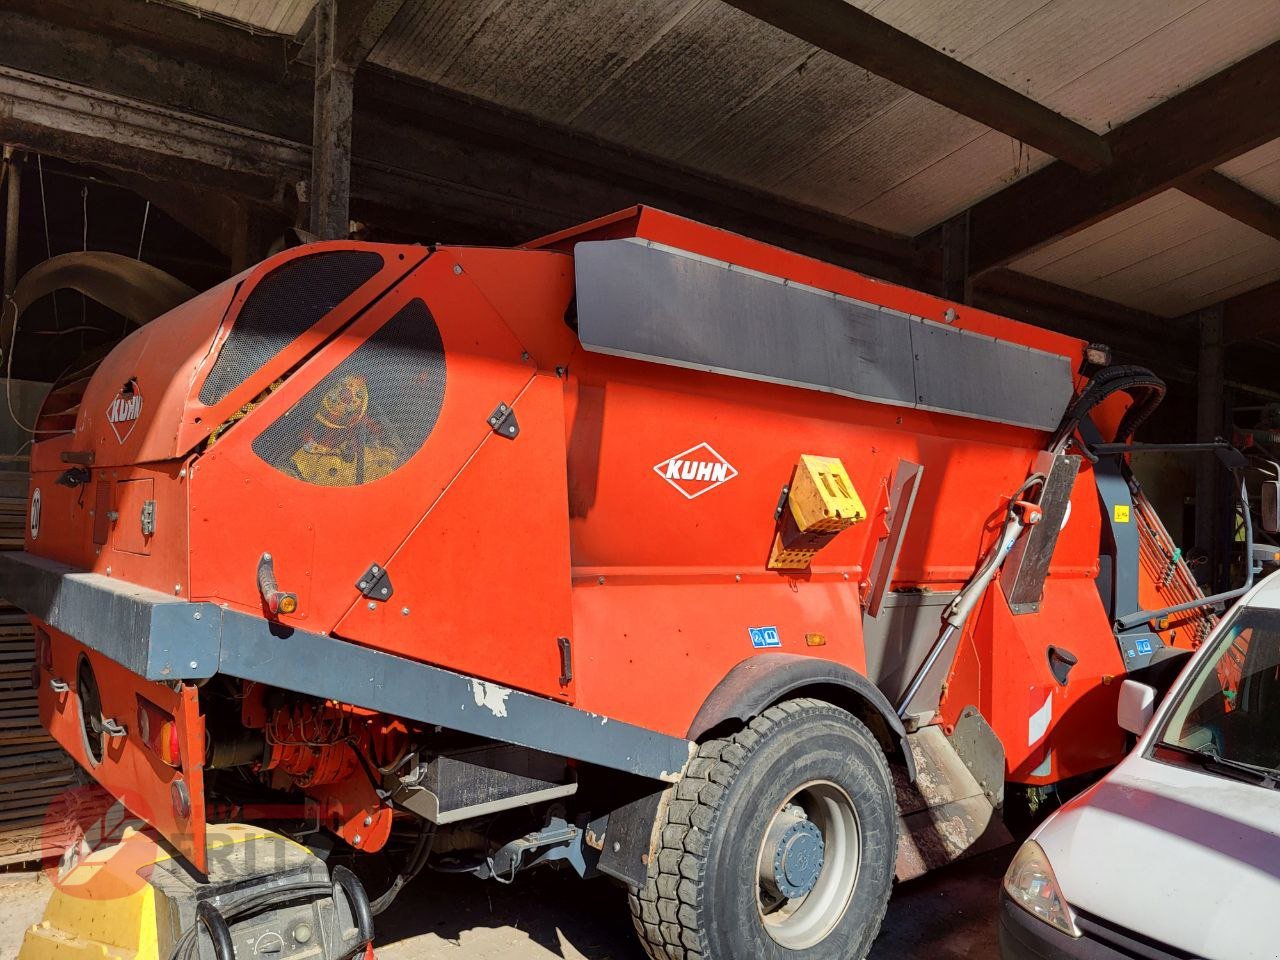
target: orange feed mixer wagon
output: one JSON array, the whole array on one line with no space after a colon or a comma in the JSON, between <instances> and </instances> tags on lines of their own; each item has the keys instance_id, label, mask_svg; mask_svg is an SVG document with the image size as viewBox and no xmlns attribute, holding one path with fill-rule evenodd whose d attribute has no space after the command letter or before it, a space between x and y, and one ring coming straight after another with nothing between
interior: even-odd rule
<instances>
[{"instance_id":1,"label":"orange feed mixer wagon","mask_svg":"<svg viewBox=\"0 0 1280 960\"><path fill-rule=\"evenodd\" d=\"M34 445L26 551L2 557L4 584L37 624L37 682L43 723L90 775L187 861L199 883L213 882L215 821L269 819L333 861L380 862L385 875L355 913L367 919L425 866L505 881L539 863L608 875L628 886L636 927L654 958L862 957L876 933L891 883L998 839L1004 794L1024 805L1118 761L1127 743L1113 716L1122 678L1196 642L1207 623L1203 598L1129 471L1127 442L1164 387L1141 368L1109 366L1106 349L909 290L651 209L634 208L513 250L324 242L278 254L138 329L92 369L54 387ZM220 902L182 942L218 957L239 923L270 923Z\"/></svg>"}]
</instances>

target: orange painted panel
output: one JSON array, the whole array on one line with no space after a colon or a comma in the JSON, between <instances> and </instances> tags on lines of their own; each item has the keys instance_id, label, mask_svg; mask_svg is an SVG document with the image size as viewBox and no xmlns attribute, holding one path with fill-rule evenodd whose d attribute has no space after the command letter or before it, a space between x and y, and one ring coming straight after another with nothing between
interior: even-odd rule
<instances>
[{"instance_id":1,"label":"orange painted panel","mask_svg":"<svg viewBox=\"0 0 1280 960\"><path fill-rule=\"evenodd\" d=\"M126 808L152 825L198 868L205 869L204 721L199 711L197 687L187 684L174 686L146 681L108 658L87 649L72 638L36 624L53 635L51 669L38 671L40 720L60 745ZM77 676L82 655L91 666L98 687L102 714L127 728L125 737L105 738L100 761L89 754L78 695ZM139 733L139 698L144 698L174 719L180 748L180 765L176 768L165 763L143 743ZM60 694L51 687L53 679L69 684L69 691ZM190 803L184 810L182 796Z\"/></svg>"},{"instance_id":2,"label":"orange painted panel","mask_svg":"<svg viewBox=\"0 0 1280 960\"><path fill-rule=\"evenodd\" d=\"M684 736L706 697L733 667L747 658L781 652L834 660L865 673L865 656L856 583L828 574L807 583L772 574L745 576L741 582L728 573L687 579L669 569L645 578L587 578L578 582L573 594L578 707L677 736ZM752 628L773 628L779 646L754 648ZM808 647L806 634L822 634L826 646Z\"/></svg>"},{"instance_id":3,"label":"orange painted panel","mask_svg":"<svg viewBox=\"0 0 1280 960\"><path fill-rule=\"evenodd\" d=\"M573 699L573 682L562 683L559 638L576 639L572 613L565 469L563 382L552 374L537 375L512 406L519 421L519 435L512 441L492 433L385 565L396 592L388 602L357 602L335 629L343 637L510 686L562 699ZM574 669L581 654L574 642Z\"/></svg>"},{"instance_id":4,"label":"orange painted panel","mask_svg":"<svg viewBox=\"0 0 1280 960\"><path fill-rule=\"evenodd\" d=\"M533 374L533 361L522 359L523 349L466 272L454 272L455 260L439 251L307 362L265 401L219 438L192 468L191 549L194 598L219 600L250 613L264 613L256 578L257 562L264 551L273 555L280 589L311 597L283 620L322 633L330 631L361 597L356 582L373 563L383 565L492 431L486 420L499 402L512 402ZM327 486L307 482L267 464L252 448L252 443L408 303L418 299L424 300L439 328L446 357L446 383L443 404L428 440L406 463L383 477L355 486Z\"/></svg>"},{"instance_id":5,"label":"orange painted panel","mask_svg":"<svg viewBox=\"0 0 1280 960\"><path fill-rule=\"evenodd\" d=\"M115 512L119 515L113 524L113 550L145 556L150 555L152 542L159 524L159 509L148 510L148 504L155 508L155 478L147 477L122 480L115 482ZM153 532L148 534L144 527L144 511L152 512ZM172 522L181 524L184 519L181 514L168 519Z\"/></svg>"},{"instance_id":6,"label":"orange painted panel","mask_svg":"<svg viewBox=\"0 0 1280 960\"><path fill-rule=\"evenodd\" d=\"M1005 747L1007 776L1014 783L1046 784L1105 768L1123 757L1126 737L1116 724L1116 701L1125 668L1092 579L1051 576L1038 615L1013 616L998 584L993 585L961 644L960 653L940 711L945 724L953 724L966 706L977 705ZM1050 643L1067 649L1079 659L1063 687L1050 672L1047 648Z\"/></svg>"},{"instance_id":7,"label":"orange painted panel","mask_svg":"<svg viewBox=\"0 0 1280 960\"><path fill-rule=\"evenodd\" d=\"M172 461L161 464L94 469L91 482L70 488L57 482L66 469L32 472L31 487L41 491L42 513L39 535L33 539L29 527L26 532L28 550L72 566L185 597L188 589L188 515L187 482L181 462ZM144 538L141 531L141 508L143 499L156 499L156 522L154 535ZM108 511L106 519L97 518L100 486L107 487L101 503ZM106 533L106 543L95 543L95 526ZM121 500L122 491L127 494L127 503Z\"/></svg>"}]
</instances>

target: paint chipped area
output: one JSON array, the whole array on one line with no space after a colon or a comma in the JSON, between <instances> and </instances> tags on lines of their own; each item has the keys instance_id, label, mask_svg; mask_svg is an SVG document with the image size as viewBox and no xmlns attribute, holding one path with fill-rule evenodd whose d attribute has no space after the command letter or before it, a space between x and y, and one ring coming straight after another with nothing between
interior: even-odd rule
<instances>
[{"instance_id":1,"label":"paint chipped area","mask_svg":"<svg viewBox=\"0 0 1280 960\"><path fill-rule=\"evenodd\" d=\"M507 700L512 693L511 689L486 681L473 679L471 683L473 696L475 704L489 710L496 717L503 718L507 717Z\"/></svg>"}]
</instances>

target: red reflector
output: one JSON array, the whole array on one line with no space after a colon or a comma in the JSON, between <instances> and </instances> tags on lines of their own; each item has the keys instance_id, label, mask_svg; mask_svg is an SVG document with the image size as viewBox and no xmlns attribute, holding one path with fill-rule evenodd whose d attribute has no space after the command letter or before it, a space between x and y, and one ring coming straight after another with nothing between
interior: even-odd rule
<instances>
[{"instance_id":1,"label":"red reflector","mask_svg":"<svg viewBox=\"0 0 1280 960\"><path fill-rule=\"evenodd\" d=\"M178 767L181 763L180 743L176 723L169 721L162 725L159 740L160 747L159 754L162 760L171 766Z\"/></svg>"},{"instance_id":2,"label":"red reflector","mask_svg":"<svg viewBox=\"0 0 1280 960\"><path fill-rule=\"evenodd\" d=\"M45 630L37 629L35 633L36 659L46 670L51 670L53 663L52 641L50 636Z\"/></svg>"}]
</instances>

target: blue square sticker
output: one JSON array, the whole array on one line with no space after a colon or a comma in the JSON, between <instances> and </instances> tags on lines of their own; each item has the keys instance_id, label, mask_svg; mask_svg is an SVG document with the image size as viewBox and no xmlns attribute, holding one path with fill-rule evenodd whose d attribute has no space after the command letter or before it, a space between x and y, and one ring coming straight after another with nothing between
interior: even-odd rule
<instances>
[{"instance_id":1,"label":"blue square sticker","mask_svg":"<svg viewBox=\"0 0 1280 960\"><path fill-rule=\"evenodd\" d=\"M1148 639L1139 639L1135 641L1135 647L1138 654L1143 655L1148 655L1152 653L1152 642Z\"/></svg>"},{"instance_id":2,"label":"blue square sticker","mask_svg":"<svg viewBox=\"0 0 1280 960\"><path fill-rule=\"evenodd\" d=\"M749 633L752 646L759 649L780 647L781 643L778 629L774 626L766 626L764 627L749 627Z\"/></svg>"}]
</instances>

